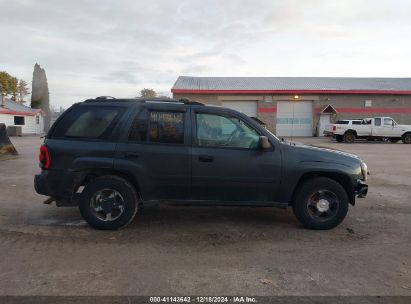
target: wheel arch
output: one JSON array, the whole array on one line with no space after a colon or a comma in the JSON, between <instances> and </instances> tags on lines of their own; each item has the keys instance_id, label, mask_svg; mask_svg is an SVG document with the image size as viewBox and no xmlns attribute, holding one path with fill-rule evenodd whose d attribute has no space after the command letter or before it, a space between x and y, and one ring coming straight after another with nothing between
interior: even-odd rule
<instances>
[{"instance_id":1,"label":"wheel arch","mask_svg":"<svg viewBox=\"0 0 411 304\"><path fill-rule=\"evenodd\" d=\"M307 181L313 178L320 177L324 177L329 178L339 183L343 187L347 194L349 201L351 205L355 205L355 192L349 176L343 173L339 172L334 172L314 171L310 171L312 172L307 172L302 175L294 188L291 203L292 205L300 187Z\"/></svg>"},{"instance_id":2,"label":"wheel arch","mask_svg":"<svg viewBox=\"0 0 411 304\"><path fill-rule=\"evenodd\" d=\"M78 182L74 190L76 193L81 186L86 186L89 182L98 177L107 175L116 176L124 179L128 181L134 188L140 200L142 197L140 186L138 182L133 175L127 172L122 171L114 169L106 168L91 168L81 171L81 177Z\"/></svg>"},{"instance_id":3,"label":"wheel arch","mask_svg":"<svg viewBox=\"0 0 411 304\"><path fill-rule=\"evenodd\" d=\"M401 138L404 138L404 136L409 135L411 135L411 131L408 131L404 132L401 136Z\"/></svg>"},{"instance_id":4,"label":"wheel arch","mask_svg":"<svg viewBox=\"0 0 411 304\"><path fill-rule=\"evenodd\" d=\"M344 135L348 133L353 133L357 138L357 131L353 129L349 129L345 131L344 134Z\"/></svg>"}]
</instances>

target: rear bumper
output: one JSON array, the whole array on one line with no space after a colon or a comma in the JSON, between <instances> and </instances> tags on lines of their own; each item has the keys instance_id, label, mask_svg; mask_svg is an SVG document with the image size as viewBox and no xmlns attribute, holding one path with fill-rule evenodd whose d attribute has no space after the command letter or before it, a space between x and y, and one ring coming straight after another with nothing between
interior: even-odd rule
<instances>
[{"instance_id":1,"label":"rear bumper","mask_svg":"<svg viewBox=\"0 0 411 304\"><path fill-rule=\"evenodd\" d=\"M368 192L368 186L364 181L360 180L358 180L355 189L355 196L359 198L365 198L367 196Z\"/></svg>"},{"instance_id":2,"label":"rear bumper","mask_svg":"<svg viewBox=\"0 0 411 304\"><path fill-rule=\"evenodd\" d=\"M79 183L79 177L78 173L64 171L58 170L43 170L40 174L35 175L34 180L34 187L37 193L59 199L71 199L73 195L74 191L76 187Z\"/></svg>"}]
</instances>

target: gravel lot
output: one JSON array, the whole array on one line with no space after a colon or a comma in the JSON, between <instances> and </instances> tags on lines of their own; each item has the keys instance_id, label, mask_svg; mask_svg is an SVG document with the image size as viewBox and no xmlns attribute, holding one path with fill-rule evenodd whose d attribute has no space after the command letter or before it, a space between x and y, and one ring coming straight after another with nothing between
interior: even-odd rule
<instances>
[{"instance_id":1,"label":"gravel lot","mask_svg":"<svg viewBox=\"0 0 411 304\"><path fill-rule=\"evenodd\" d=\"M115 232L96 231L88 227L82 220L77 208L60 208L41 204L45 197L36 194L33 188L33 175L38 172L37 157L41 140L35 136L11 139L20 153L19 157L0 160L0 295L262 295L411 295L411 146L402 144L374 143L339 144L328 139L309 138L298 141L339 149L357 154L367 162L371 171L369 196L350 208L347 218L339 227L330 231L310 231L302 228L289 210L261 208L185 207L160 206L141 209L132 224L125 229Z\"/></svg>"}]
</instances>

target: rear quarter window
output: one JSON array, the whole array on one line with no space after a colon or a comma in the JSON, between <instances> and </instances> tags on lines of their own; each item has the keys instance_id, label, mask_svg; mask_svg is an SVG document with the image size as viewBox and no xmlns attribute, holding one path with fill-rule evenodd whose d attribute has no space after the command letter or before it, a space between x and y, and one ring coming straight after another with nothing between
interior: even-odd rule
<instances>
[{"instance_id":1,"label":"rear quarter window","mask_svg":"<svg viewBox=\"0 0 411 304\"><path fill-rule=\"evenodd\" d=\"M55 127L51 137L56 138L103 139L107 138L113 128L124 110L122 107L112 107L82 106L78 106L67 113L58 123Z\"/></svg>"}]
</instances>

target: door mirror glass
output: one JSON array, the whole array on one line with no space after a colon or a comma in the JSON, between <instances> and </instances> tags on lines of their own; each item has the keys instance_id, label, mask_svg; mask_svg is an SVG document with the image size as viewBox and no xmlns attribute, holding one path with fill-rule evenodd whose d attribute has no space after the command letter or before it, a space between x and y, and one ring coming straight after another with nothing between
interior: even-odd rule
<instances>
[{"instance_id":1,"label":"door mirror glass","mask_svg":"<svg viewBox=\"0 0 411 304\"><path fill-rule=\"evenodd\" d=\"M271 147L271 145L267 137L265 136L260 136L259 139L260 148L264 150L272 148Z\"/></svg>"}]
</instances>

